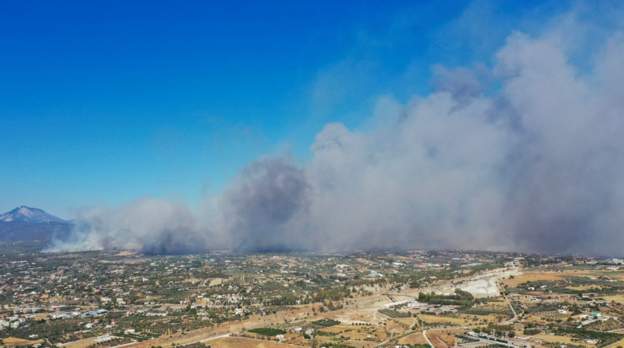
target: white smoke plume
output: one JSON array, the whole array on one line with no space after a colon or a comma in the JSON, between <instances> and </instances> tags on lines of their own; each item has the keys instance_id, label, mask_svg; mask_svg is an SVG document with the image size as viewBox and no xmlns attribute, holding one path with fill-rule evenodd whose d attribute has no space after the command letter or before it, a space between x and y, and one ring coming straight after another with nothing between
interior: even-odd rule
<instances>
[{"instance_id":1,"label":"white smoke plume","mask_svg":"<svg viewBox=\"0 0 624 348\"><path fill-rule=\"evenodd\" d=\"M326 124L311 147L312 158L301 167L284 158L266 158L251 164L219 198L209 223L199 223L187 207L163 201L143 200L122 208L87 215L70 244L57 244L57 249L78 248L134 248L157 252L181 252L223 247L242 250L305 249L314 250L350 250L358 248L438 248L442 247L623 255L624 240L624 86L624 33L614 28L594 36L590 46L577 47L576 32L567 29L575 27L565 20L537 37L515 31L495 56L491 69L481 65L478 69L435 67L435 92L402 102L390 96L380 97L367 128L352 130L339 123ZM578 52L593 52L578 63Z\"/></svg>"},{"instance_id":2,"label":"white smoke plume","mask_svg":"<svg viewBox=\"0 0 624 348\"><path fill-rule=\"evenodd\" d=\"M197 227L197 223L190 210L182 204L176 204L168 201L155 199L142 199L114 209L95 208L82 211L76 220L73 234L69 240L56 241L49 251L69 251L115 249L139 249L148 253L179 253L205 250L207 243L206 236Z\"/></svg>"}]
</instances>

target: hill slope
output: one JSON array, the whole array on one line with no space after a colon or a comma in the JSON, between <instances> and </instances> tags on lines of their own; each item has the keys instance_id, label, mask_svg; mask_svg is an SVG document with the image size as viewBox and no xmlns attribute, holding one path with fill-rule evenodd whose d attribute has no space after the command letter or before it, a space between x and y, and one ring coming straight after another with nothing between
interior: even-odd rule
<instances>
[{"instance_id":1,"label":"hill slope","mask_svg":"<svg viewBox=\"0 0 624 348\"><path fill-rule=\"evenodd\" d=\"M62 219L53 215L47 213L41 209L24 206L20 206L6 213L0 214L0 241L48 241L54 238L65 238L69 233L72 226L71 222Z\"/></svg>"}]
</instances>

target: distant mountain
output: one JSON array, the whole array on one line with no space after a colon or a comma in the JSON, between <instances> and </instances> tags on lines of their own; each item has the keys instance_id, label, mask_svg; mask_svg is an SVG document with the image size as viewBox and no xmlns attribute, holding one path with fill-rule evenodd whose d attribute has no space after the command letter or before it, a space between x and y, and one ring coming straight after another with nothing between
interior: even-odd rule
<instances>
[{"instance_id":1,"label":"distant mountain","mask_svg":"<svg viewBox=\"0 0 624 348\"><path fill-rule=\"evenodd\" d=\"M47 213L41 209L24 206L20 206L10 211L0 215L0 222L14 222L37 223L66 223L66 221L60 218Z\"/></svg>"},{"instance_id":2,"label":"distant mountain","mask_svg":"<svg viewBox=\"0 0 624 348\"><path fill-rule=\"evenodd\" d=\"M65 238L69 233L72 226L71 222L60 218L50 214L41 209L24 206L20 206L6 213L0 214L0 241L48 241L55 238Z\"/></svg>"}]
</instances>

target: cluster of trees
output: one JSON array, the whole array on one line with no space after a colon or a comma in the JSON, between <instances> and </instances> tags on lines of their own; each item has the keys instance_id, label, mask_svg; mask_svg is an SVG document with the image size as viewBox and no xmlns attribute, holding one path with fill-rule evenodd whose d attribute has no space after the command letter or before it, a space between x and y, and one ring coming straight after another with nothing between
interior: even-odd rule
<instances>
[{"instance_id":1,"label":"cluster of trees","mask_svg":"<svg viewBox=\"0 0 624 348\"><path fill-rule=\"evenodd\" d=\"M474 297L468 292L459 289L455 289L455 294L451 295L446 295L436 294L432 292L430 293L420 293L418 297L418 301L431 304L448 305L457 305L467 307L471 307L474 303Z\"/></svg>"},{"instance_id":2,"label":"cluster of trees","mask_svg":"<svg viewBox=\"0 0 624 348\"><path fill-rule=\"evenodd\" d=\"M512 325L500 325L490 324L484 328L475 328L475 332L482 332L493 335L499 337L506 337L513 338L515 335L515 331Z\"/></svg>"},{"instance_id":3,"label":"cluster of trees","mask_svg":"<svg viewBox=\"0 0 624 348\"><path fill-rule=\"evenodd\" d=\"M324 327L329 327L334 326L340 324L340 321L335 320L331 319L324 318L324 319L317 320L311 323L317 326Z\"/></svg>"},{"instance_id":4,"label":"cluster of trees","mask_svg":"<svg viewBox=\"0 0 624 348\"><path fill-rule=\"evenodd\" d=\"M554 330L557 334L568 335L572 335L580 339L595 339L600 341L600 346L605 346L622 339L624 335L615 333L589 330L583 328L571 327L555 327Z\"/></svg>"},{"instance_id":5,"label":"cluster of trees","mask_svg":"<svg viewBox=\"0 0 624 348\"><path fill-rule=\"evenodd\" d=\"M283 330L276 328L257 328L248 330L250 332L266 336L276 336L280 334L284 334L287 332Z\"/></svg>"},{"instance_id":6,"label":"cluster of trees","mask_svg":"<svg viewBox=\"0 0 624 348\"><path fill-rule=\"evenodd\" d=\"M404 318L409 317L412 315L408 312L402 312L391 309L380 309L379 312L392 318Z\"/></svg>"},{"instance_id":7,"label":"cluster of trees","mask_svg":"<svg viewBox=\"0 0 624 348\"><path fill-rule=\"evenodd\" d=\"M29 321L27 325L23 325L17 328L8 328L2 333L7 337L11 336L20 337L27 337L33 333L39 337L44 337L54 342L75 340L82 337L76 335L76 333L82 330L80 319L73 319L71 320L62 320L54 321L50 320L46 321Z\"/></svg>"},{"instance_id":8,"label":"cluster of trees","mask_svg":"<svg viewBox=\"0 0 624 348\"><path fill-rule=\"evenodd\" d=\"M338 301L350 296L351 296L351 292L349 288L345 287L337 287L333 288L321 289L312 296L312 302L323 302L327 300L332 301Z\"/></svg>"}]
</instances>

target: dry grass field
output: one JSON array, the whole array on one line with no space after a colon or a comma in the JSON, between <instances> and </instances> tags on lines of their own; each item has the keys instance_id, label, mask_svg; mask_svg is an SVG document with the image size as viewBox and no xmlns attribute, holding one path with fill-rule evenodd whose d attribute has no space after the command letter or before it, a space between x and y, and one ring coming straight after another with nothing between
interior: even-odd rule
<instances>
[{"instance_id":1,"label":"dry grass field","mask_svg":"<svg viewBox=\"0 0 624 348\"><path fill-rule=\"evenodd\" d=\"M319 345L328 344L334 342L343 342L349 346L360 347L372 347L386 338L386 336L383 330L378 330L371 328L371 331L362 330L358 329L343 331L334 335L329 336L325 335L317 335L316 340Z\"/></svg>"},{"instance_id":2,"label":"dry grass field","mask_svg":"<svg viewBox=\"0 0 624 348\"><path fill-rule=\"evenodd\" d=\"M504 284L511 288L517 287L517 286L527 282L536 281L554 281L564 279L566 275L564 273L546 272L530 272L519 275L512 277L514 278L509 278L502 281Z\"/></svg>"},{"instance_id":3,"label":"dry grass field","mask_svg":"<svg viewBox=\"0 0 624 348\"><path fill-rule=\"evenodd\" d=\"M8 337L1 340L2 344L7 347L29 346L40 344L44 342L45 341L41 339L35 340L29 340L20 338L12 337Z\"/></svg>"},{"instance_id":4,"label":"dry grass field","mask_svg":"<svg viewBox=\"0 0 624 348\"><path fill-rule=\"evenodd\" d=\"M462 326L467 324L466 318L460 317L456 317L437 315L420 314L419 317L421 320L427 324L438 324L453 325Z\"/></svg>"},{"instance_id":5,"label":"dry grass field","mask_svg":"<svg viewBox=\"0 0 624 348\"><path fill-rule=\"evenodd\" d=\"M398 323L406 330L412 327L413 326L418 325L418 319L415 317L411 317L407 318L393 318L392 320Z\"/></svg>"},{"instance_id":6,"label":"dry grass field","mask_svg":"<svg viewBox=\"0 0 624 348\"><path fill-rule=\"evenodd\" d=\"M613 348L624 347L624 338L611 344L605 347L608 348Z\"/></svg>"},{"instance_id":7,"label":"dry grass field","mask_svg":"<svg viewBox=\"0 0 624 348\"><path fill-rule=\"evenodd\" d=\"M210 346L214 348L293 348L304 347L299 345L290 344L275 342L276 341L253 339L249 338L233 337L229 337L225 338L222 338L215 340L209 342Z\"/></svg>"},{"instance_id":8,"label":"dry grass field","mask_svg":"<svg viewBox=\"0 0 624 348\"><path fill-rule=\"evenodd\" d=\"M345 340L348 345L356 347L371 347L375 346L380 342L384 341L393 336L397 336L405 331L404 324L392 321L388 321L384 327L376 326L340 325L338 325L321 329L317 337L318 343L326 343L331 342L339 338Z\"/></svg>"},{"instance_id":9,"label":"dry grass field","mask_svg":"<svg viewBox=\"0 0 624 348\"><path fill-rule=\"evenodd\" d=\"M578 270L566 269L558 272L552 271L541 271L535 270L527 271L519 275L517 275L512 278L507 278L501 282L509 287L516 287L524 283L532 281L554 281L574 277L587 277L595 279L601 275L609 276L615 279L624 280L624 272L617 272L594 270Z\"/></svg>"},{"instance_id":10,"label":"dry grass field","mask_svg":"<svg viewBox=\"0 0 624 348\"><path fill-rule=\"evenodd\" d=\"M70 342L64 343L62 346L65 348L85 348L95 344L96 337L88 337L90 338L86 338Z\"/></svg>"},{"instance_id":11,"label":"dry grass field","mask_svg":"<svg viewBox=\"0 0 624 348\"><path fill-rule=\"evenodd\" d=\"M426 332L432 344L437 348L446 348L453 347L456 343L456 339L452 332L448 330L430 330Z\"/></svg>"},{"instance_id":12,"label":"dry grass field","mask_svg":"<svg viewBox=\"0 0 624 348\"><path fill-rule=\"evenodd\" d=\"M414 345L421 344L427 344L427 342L421 332L417 332L412 334L411 334L400 339L398 341L399 344L410 344Z\"/></svg>"},{"instance_id":13,"label":"dry grass field","mask_svg":"<svg viewBox=\"0 0 624 348\"><path fill-rule=\"evenodd\" d=\"M617 294L619 295L615 295L605 296L603 297L604 299L611 302L611 301L616 302L622 304L624 304L624 294Z\"/></svg>"},{"instance_id":14,"label":"dry grass field","mask_svg":"<svg viewBox=\"0 0 624 348\"><path fill-rule=\"evenodd\" d=\"M377 333L377 329L375 327L363 326L339 325L338 325L322 329L318 331L324 334L328 334L340 336L346 336L352 339L357 340L361 340L372 337L383 336L383 334Z\"/></svg>"},{"instance_id":15,"label":"dry grass field","mask_svg":"<svg viewBox=\"0 0 624 348\"><path fill-rule=\"evenodd\" d=\"M465 325L480 325L495 324L505 320L507 316L496 315L492 314L482 315L465 314L458 317L464 321Z\"/></svg>"},{"instance_id":16,"label":"dry grass field","mask_svg":"<svg viewBox=\"0 0 624 348\"><path fill-rule=\"evenodd\" d=\"M576 340L569 336L565 336L546 334L539 334L535 336L532 336L546 343L562 344L569 345L574 345L586 347L594 347L594 345L587 344L585 341Z\"/></svg>"}]
</instances>

